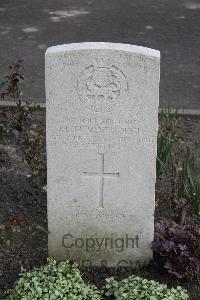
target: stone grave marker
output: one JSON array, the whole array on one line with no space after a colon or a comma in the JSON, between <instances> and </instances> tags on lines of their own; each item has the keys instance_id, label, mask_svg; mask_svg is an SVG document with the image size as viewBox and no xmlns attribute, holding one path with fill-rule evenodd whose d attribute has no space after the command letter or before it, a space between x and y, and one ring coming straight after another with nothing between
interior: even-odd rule
<instances>
[{"instance_id":1,"label":"stone grave marker","mask_svg":"<svg viewBox=\"0 0 200 300\"><path fill-rule=\"evenodd\" d=\"M138 262L142 264L147 262L152 258L151 243L153 239L154 227L154 215L158 113L159 95L160 55L158 51L142 47L122 44L102 43L81 43L50 47L46 53L47 136L48 196L49 254L58 260L70 259L82 266L124 266L135 267Z\"/></svg>"}]
</instances>

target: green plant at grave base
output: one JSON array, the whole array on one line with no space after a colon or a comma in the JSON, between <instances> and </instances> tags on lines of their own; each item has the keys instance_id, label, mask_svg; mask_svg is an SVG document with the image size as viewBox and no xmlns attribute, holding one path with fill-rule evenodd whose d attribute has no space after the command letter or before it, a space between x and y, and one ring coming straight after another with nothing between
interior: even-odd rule
<instances>
[{"instance_id":1,"label":"green plant at grave base","mask_svg":"<svg viewBox=\"0 0 200 300\"><path fill-rule=\"evenodd\" d=\"M156 164L157 177L160 175L163 170L166 171L169 167L173 169L172 152L172 146L174 141L177 122L177 117L176 113L172 113L170 109L169 108L167 109L163 109L159 115L159 126L157 142L157 166Z\"/></svg>"},{"instance_id":2,"label":"green plant at grave base","mask_svg":"<svg viewBox=\"0 0 200 300\"><path fill-rule=\"evenodd\" d=\"M34 235L39 232L45 232L45 230L40 226L36 224L28 225L23 217L18 215L11 218L4 224L0 224L0 252L7 260L8 261L12 260L12 252L15 252L14 259L16 261L28 239ZM7 251L12 248L11 252Z\"/></svg>"},{"instance_id":3,"label":"green plant at grave base","mask_svg":"<svg viewBox=\"0 0 200 300\"><path fill-rule=\"evenodd\" d=\"M184 300L189 299L189 296L186 290L185 290L180 287L169 289L166 284L161 284L157 282L152 280L148 280L140 277L133 276L129 276L128 278L121 281L117 281L113 278L106 279L107 283L105 288L107 296L114 296L116 300L129 300L127 299L137 300L141 299L148 300Z\"/></svg>"},{"instance_id":4,"label":"green plant at grave base","mask_svg":"<svg viewBox=\"0 0 200 300\"><path fill-rule=\"evenodd\" d=\"M199 182L198 173L199 168L197 165L197 161L200 153L196 154L196 150L200 149L199 145L195 145L192 147L186 149L185 153L176 157L172 153L172 147L175 140L176 129L177 121L177 113L172 113L170 109L164 109L159 115L158 147L157 156L157 176L158 178L162 172L165 176L165 184L169 185L170 191L170 196L171 202L175 204L176 206L180 199L185 199L184 205L180 207L176 207L179 211L179 223L181 224L185 223L188 208L192 207L193 213L200 213L200 186Z\"/></svg>"},{"instance_id":5,"label":"green plant at grave base","mask_svg":"<svg viewBox=\"0 0 200 300\"><path fill-rule=\"evenodd\" d=\"M179 183L177 193L177 197L179 198L183 198L187 200L187 203L190 203L192 207L193 212L195 213L199 213L200 211L200 184L198 175L199 171L197 163L198 156L200 153L199 149L200 149L199 145L195 145L194 149L191 149L187 147L186 152L183 159L182 166L180 170L179 177ZM195 149L196 150L197 150L198 154L197 156Z\"/></svg>"},{"instance_id":6,"label":"green plant at grave base","mask_svg":"<svg viewBox=\"0 0 200 300\"><path fill-rule=\"evenodd\" d=\"M166 220L162 220L155 224L155 234L154 241L152 244L152 249L154 252L154 258L155 264L159 270L167 271L170 275L180 279L186 279L192 281L199 281L200 277L200 227L192 224L186 225L179 225L173 222L170 222Z\"/></svg>"},{"instance_id":7,"label":"green plant at grave base","mask_svg":"<svg viewBox=\"0 0 200 300\"><path fill-rule=\"evenodd\" d=\"M62 262L58 263L53 260L48 260L48 264L39 268L36 268L31 271L22 270L21 278L18 281L14 289L8 292L3 299L10 300L23 300L51 299L74 300L98 300L102 299L101 294L94 285L84 283L79 270L77 269L75 265L71 265L67 262Z\"/></svg>"}]
</instances>

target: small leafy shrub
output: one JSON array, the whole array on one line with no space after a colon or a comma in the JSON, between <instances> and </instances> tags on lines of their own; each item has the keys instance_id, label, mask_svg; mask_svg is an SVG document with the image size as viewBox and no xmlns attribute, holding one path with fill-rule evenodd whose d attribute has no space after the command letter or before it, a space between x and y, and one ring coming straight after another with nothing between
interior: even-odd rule
<instances>
[{"instance_id":1,"label":"small leafy shrub","mask_svg":"<svg viewBox=\"0 0 200 300\"><path fill-rule=\"evenodd\" d=\"M184 300L189 299L189 296L185 290L180 287L169 289L166 284L161 284L155 281L151 280L144 279L140 277L132 276L119 282L111 278L107 279L106 290L107 290L106 295L109 296L114 296L118 300L137 300L141 299L146 300Z\"/></svg>"},{"instance_id":2,"label":"small leafy shrub","mask_svg":"<svg viewBox=\"0 0 200 300\"><path fill-rule=\"evenodd\" d=\"M8 98L13 100L17 102L22 94L21 87L24 81L24 77L22 73L22 64L23 60L17 60L17 61L9 66L9 71L8 73L1 82L0 85L0 89L1 93L0 94L2 99Z\"/></svg>"},{"instance_id":3,"label":"small leafy shrub","mask_svg":"<svg viewBox=\"0 0 200 300\"><path fill-rule=\"evenodd\" d=\"M11 143L15 130L20 133L27 127L31 114L36 108L35 105L31 107L30 103L26 102L22 105L22 97L23 93L21 88L24 82L24 78L22 64L23 60L18 60L9 66L9 70L7 75L1 80L0 85L0 98L7 101L11 100L15 102L17 106L13 109L10 109L8 112L0 111L0 119L1 123L0 128L0 142L7 144Z\"/></svg>"},{"instance_id":4,"label":"small leafy shrub","mask_svg":"<svg viewBox=\"0 0 200 300\"><path fill-rule=\"evenodd\" d=\"M10 120L7 112L1 111L0 112L0 143L7 144L11 143L10 142L12 133L10 127Z\"/></svg>"},{"instance_id":5,"label":"small leafy shrub","mask_svg":"<svg viewBox=\"0 0 200 300\"><path fill-rule=\"evenodd\" d=\"M56 299L69 300L101 300L101 295L95 286L84 283L81 277L80 271L73 265L71 265L67 262L56 263L56 261L52 260L48 260L47 265L28 271L22 270L21 277L17 283L14 289L10 291L8 295L3 299L10 300L34 300L41 299L52 300Z\"/></svg>"},{"instance_id":6,"label":"small leafy shrub","mask_svg":"<svg viewBox=\"0 0 200 300\"><path fill-rule=\"evenodd\" d=\"M155 224L156 233L155 235L155 239L153 243L154 256L155 260L159 267L159 268L163 268L173 275L180 279L183 278L196 279L200 279L200 230L197 226L193 225L187 225L181 226L176 224L172 224L166 221L162 221Z\"/></svg>"},{"instance_id":7,"label":"small leafy shrub","mask_svg":"<svg viewBox=\"0 0 200 300\"><path fill-rule=\"evenodd\" d=\"M12 100L16 103L16 107L7 111L0 111L0 143L6 144L15 143L19 144L22 149L24 154L24 158L28 163L32 171L35 176L41 175L42 179L46 180L46 163L45 145L44 138L45 134L44 130L37 127L32 121L32 113L38 109L38 107L27 102L23 103L22 100L22 94L23 96L22 87L25 79L23 73L22 60L17 60L15 63L10 65L8 74L4 77L0 83L0 98L8 100Z\"/></svg>"},{"instance_id":8,"label":"small leafy shrub","mask_svg":"<svg viewBox=\"0 0 200 300\"><path fill-rule=\"evenodd\" d=\"M40 175L45 181L46 179L46 155L44 138L45 134L43 130L39 130L36 128L27 131L22 137L21 142L24 155L25 159L28 163L32 171L34 176Z\"/></svg>"},{"instance_id":9,"label":"small leafy shrub","mask_svg":"<svg viewBox=\"0 0 200 300\"><path fill-rule=\"evenodd\" d=\"M24 80L24 76L22 73L22 60L17 60L17 61L9 66L9 70L8 74L4 77L0 84L0 98L8 100L12 100L17 103L16 104L16 108L14 112L10 111L10 112L7 116L7 128L4 128L4 131L12 128L17 130L20 132L22 131L27 121L30 111L29 104L22 105L22 102L21 97L23 93L21 89L21 87L23 84Z\"/></svg>"}]
</instances>

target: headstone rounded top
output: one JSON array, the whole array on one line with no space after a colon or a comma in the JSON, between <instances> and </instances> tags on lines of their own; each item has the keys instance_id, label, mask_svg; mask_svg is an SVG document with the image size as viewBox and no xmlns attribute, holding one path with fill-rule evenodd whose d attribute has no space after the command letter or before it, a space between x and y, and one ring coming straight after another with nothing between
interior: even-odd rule
<instances>
[{"instance_id":1,"label":"headstone rounded top","mask_svg":"<svg viewBox=\"0 0 200 300\"><path fill-rule=\"evenodd\" d=\"M132 45L128 44L115 43L101 42L85 42L81 43L76 43L66 44L49 47L46 52L46 55L51 54L69 51L82 50L115 50L129 52L140 54L147 56L151 56L159 59L160 57L160 51L145 47Z\"/></svg>"}]
</instances>

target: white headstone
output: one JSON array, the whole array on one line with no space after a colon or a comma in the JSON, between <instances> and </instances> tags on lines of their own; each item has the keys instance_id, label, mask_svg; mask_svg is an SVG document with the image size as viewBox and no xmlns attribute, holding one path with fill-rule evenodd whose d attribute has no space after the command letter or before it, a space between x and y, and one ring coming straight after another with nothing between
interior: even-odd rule
<instances>
[{"instance_id":1,"label":"white headstone","mask_svg":"<svg viewBox=\"0 0 200 300\"><path fill-rule=\"evenodd\" d=\"M133 266L137 263L147 262L152 258L151 243L153 239L154 227L154 209L156 168L157 122L159 95L159 78L160 56L159 51L131 45L104 43L80 43L50 47L46 53L46 83L47 105L47 152L48 174L48 212L49 236L49 255L59 260L71 259L82 265Z\"/></svg>"}]
</instances>

